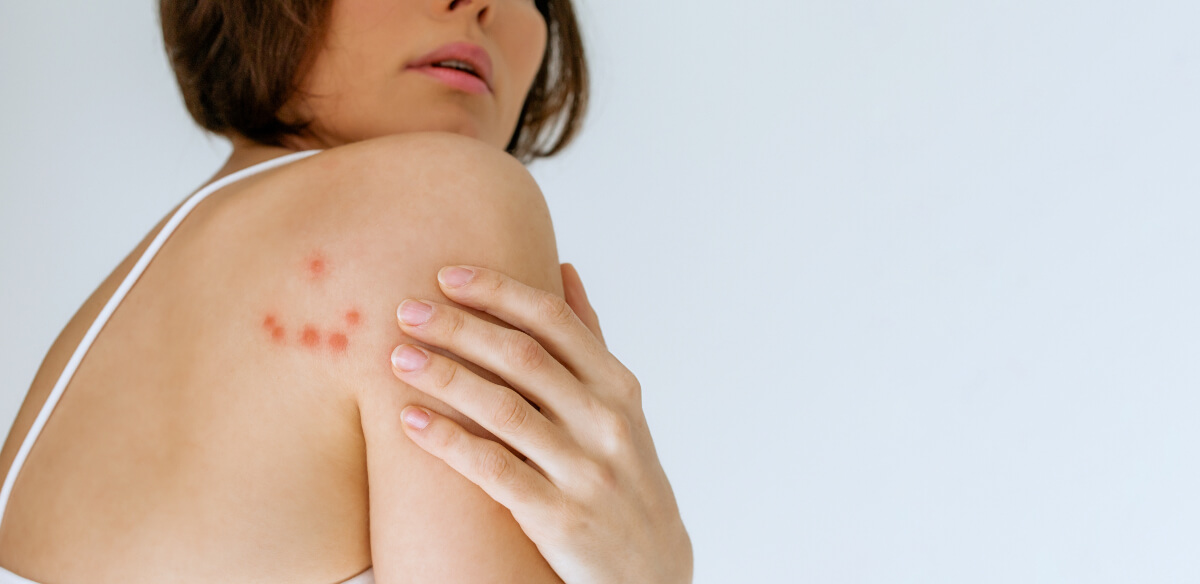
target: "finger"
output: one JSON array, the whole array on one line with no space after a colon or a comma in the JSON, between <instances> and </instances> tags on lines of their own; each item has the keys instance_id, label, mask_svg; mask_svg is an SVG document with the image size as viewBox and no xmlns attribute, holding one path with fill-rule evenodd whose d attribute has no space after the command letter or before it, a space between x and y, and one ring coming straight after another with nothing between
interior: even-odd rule
<instances>
[{"instance_id":1,"label":"finger","mask_svg":"<svg viewBox=\"0 0 1200 584\"><path fill-rule=\"evenodd\" d=\"M473 420L557 478L564 477L572 458L570 444L562 430L546 418L514 390L489 382L453 359L410 344L402 344L392 352L393 373L406 383L444 402Z\"/></svg>"},{"instance_id":2,"label":"finger","mask_svg":"<svg viewBox=\"0 0 1200 584\"><path fill-rule=\"evenodd\" d=\"M563 275L564 291L567 301L580 319L599 340L602 345L606 346L600 326L598 316L591 305L578 273L573 264L564 263L560 267Z\"/></svg>"},{"instance_id":3,"label":"finger","mask_svg":"<svg viewBox=\"0 0 1200 584\"><path fill-rule=\"evenodd\" d=\"M448 266L439 271L438 278L444 293L455 302L486 312L521 329L535 339L581 380L587 383L611 378L613 372L623 367L584 323L563 298L547 291L529 286L498 271L474 266ZM444 282L451 268L467 268L474 271L474 278L456 288Z\"/></svg>"},{"instance_id":4,"label":"finger","mask_svg":"<svg viewBox=\"0 0 1200 584\"><path fill-rule=\"evenodd\" d=\"M543 512L547 503L553 500L555 486L498 443L472 435L454 421L426 409L410 405L401 412L405 432L419 447L445 462L455 470L482 489L493 499L510 510L516 516L527 516ZM421 417L422 412L427 422L422 428L414 425L408 420Z\"/></svg>"},{"instance_id":5,"label":"finger","mask_svg":"<svg viewBox=\"0 0 1200 584\"><path fill-rule=\"evenodd\" d=\"M403 332L417 340L434 347L443 348L476 364L500 377L522 395L539 404L548 415L560 419L568 412L588 411L591 397L578 379L551 355L534 339L525 333L490 322L453 305L427 300L419 302L406 298L397 311L398 321ZM430 309L424 321L405 322L421 303Z\"/></svg>"}]
</instances>

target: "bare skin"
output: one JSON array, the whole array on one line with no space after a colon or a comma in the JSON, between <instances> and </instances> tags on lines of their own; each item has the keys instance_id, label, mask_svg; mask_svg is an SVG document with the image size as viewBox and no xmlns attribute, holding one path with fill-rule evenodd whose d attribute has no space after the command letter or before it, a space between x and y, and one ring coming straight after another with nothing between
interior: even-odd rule
<instances>
[{"instance_id":1,"label":"bare skin","mask_svg":"<svg viewBox=\"0 0 1200 584\"><path fill-rule=\"evenodd\" d=\"M0 566L39 582L174 581L183 574L198 581L343 581L371 565L363 445L353 401L346 394L327 391L324 375L306 374L283 354L273 354L261 344L264 331L246 325L246 296L226 294L213 271L196 268L209 263L233 270L250 269L219 243L231 241L224 230L261 230L263 213L286 204L277 198L299 192L294 184L320 180L318 170L297 165L282 173L260 175L221 190L189 214L115 312L74 375L18 476L0 533ZM54 342L33 382L0 455L0 468L6 474L30 426L84 333L165 220L140 243L89 298ZM310 267L299 262L274 267L265 277L279 282L306 281ZM279 374L291 377L293 398L283 403L265 391ZM302 344L302 329L287 330L287 343ZM230 321L228 327L214 326L212 316ZM254 246L262 243L243 238L235 243ZM251 297L270 292L246 290Z\"/></svg>"},{"instance_id":2,"label":"bare skin","mask_svg":"<svg viewBox=\"0 0 1200 584\"><path fill-rule=\"evenodd\" d=\"M336 208L325 196L343 185L335 172L342 147L386 136L434 130L468 136L499 149L508 141L546 44L544 23L531 0L335 0L330 40L303 86L318 97L289 104L280 115L316 118L311 135L289 138L284 147L261 145L231 133L232 155L206 184L244 168L295 151L320 148L329 152L237 182L207 198L177 229L110 320L80 367L21 471L0 530L0 566L37 581L341 582L373 564L362 406L349 391L331 391L355 375L338 363L387 362L391 347L415 340L337 284L355 250L291 235L295 226ZM691 549L646 432L636 434L638 454L602 462L630 477L654 476L646 483L623 481L620 497L605 501L604 509L621 509L623 523L595 524L594 534L534 542L560 573L568 566L578 582L626 581L628 575L606 571L617 560L645 553L625 567L654 567L663 583L690 581ZM0 472L7 472L24 437L86 329L165 221L169 213L95 291L51 346L0 454ZM487 98L452 91L413 72L398 73L398 65L451 40L482 44L494 58L495 82ZM437 407L436 428L498 441L485 424ZM531 581L552 582L553 574L539 560L521 560ZM478 484L485 483L432 444L421 445ZM526 512L521 527L532 535L553 532L552 517L537 526ZM567 292L573 308L584 314L580 284L573 279ZM451 234L413 230L414 239L434 245ZM566 278L533 283L562 298ZM480 304L471 326L501 323ZM413 382L403 402L431 405ZM634 504L638 498L655 501L656 515L647 518ZM501 384L502 378L463 362L478 378ZM537 554L533 547L516 542L511 554ZM595 558L596 543L604 543L612 558ZM574 432L587 425L583 414L573 416ZM464 396L454 407L468 412L471 400ZM568 493L571 472L556 480ZM644 542L620 535L651 534ZM572 334L592 334L580 325ZM638 549L618 547L637 540Z\"/></svg>"},{"instance_id":3,"label":"bare skin","mask_svg":"<svg viewBox=\"0 0 1200 584\"><path fill-rule=\"evenodd\" d=\"M400 280L385 303L359 303L346 274L364 274L354 264L370 263L373 274L386 262L405 275L426 271L374 256L343 222L333 234L298 235L294 227L344 208L363 209L371 200L349 202L328 198L350 178L327 169L361 159L356 143L238 181L206 198L178 227L105 326L75 374L19 474L0 529L0 566L38 582L340 582L381 561L371 546L365 442L359 406L351 389L370 377L385 377L402 403L437 404L417 398L392 376L387 362L391 349L405 339L393 320L402 291L422 289ZM58 376L91 323L163 223L165 218L88 299L50 348L0 453L0 471L5 474ZM406 229L415 246L434 250L448 237L434 229ZM418 191L407 200L395 194L387 206L413 210L424 196ZM481 426L461 417L459 423L482 436L490 436ZM523 551L537 559L531 543Z\"/></svg>"}]
</instances>

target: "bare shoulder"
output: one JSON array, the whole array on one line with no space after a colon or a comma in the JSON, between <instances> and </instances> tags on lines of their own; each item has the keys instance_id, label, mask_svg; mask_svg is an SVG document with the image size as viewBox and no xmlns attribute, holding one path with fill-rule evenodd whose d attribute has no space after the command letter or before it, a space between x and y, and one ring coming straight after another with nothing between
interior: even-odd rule
<instances>
[{"instance_id":1,"label":"bare shoulder","mask_svg":"<svg viewBox=\"0 0 1200 584\"><path fill-rule=\"evenodd\" d=\"M278 359L334 392L351 413L364 410L361 401L401 384L391 373L388 357L395 346L406 341L395 322L395 309L407 297L421 297L449 303L435 280L438 269L449 264L472 264L502 270L527 284L563 295L555 237L544 195L523 165L509 154L479 141L454 134L431 132L393 135L332 148L250 180L222 206L200 220L209 227L196 230L198 245L210 252L182 263L188 270L175 275L181 281L192 277L191 288L212 291L213 302L232 303L225 310L248 324L245 351L257 361ZM500 320L480 311L471 312L500 325Z\"/></svg>"},{"instance_id":2,"label":"bare shoulder","mask_svg":"<svg viewBox=\"0 0 1200 584\"><path fill-rule=\"evenodd\" d=\"M345 335L345 357L356 357L369 346L375 358L392 350L385 344L401 340L393 318L396 305L411 294L440 295L435 272L448 262L514 266L524 272L525 283L562 294L554 231L546 201L535 180L520 162L507 153L479 141L450 133L424 132L388 136L335 147L283 168L275 177L263 180L248 196L210 223L221 233L205 232L208 241L229 241L227 252L239 265L228 270L234 286L245 290L271 280L275 285L255 295L309 314L321 310L359 324L350 331L332 325L317 327L318 343L329 344L325 331ZM337 376L365 373L337 368ZM242 248L254 248L255 254L238 253ZM341 347L341 336L331 341Z\"/></svg>"},{"instance_id":3,"label":"bare shoulder","mask_svg":"<svg viewBox=\"0 0 1200 584\"><path fill-rule=\"evenodd\" d=\"M520 177L532 181L527 169L513 156L481 141L454 133L429 131L395 134L352 143L325 151L323 155L335 154L345 160L356 161L366 166L381 165L385 168L402 169L404 159L419 162L421 166L438 165L448 169L467 171L468 176L477 173L499 173L507 178Z\"/></svg>"},{"instance_id":4,"label":"bare shoulder","mask_svg":"<svg viewBox=\"0 0 1200 584\"><path fill-rule=\"evenodd\" d=\"M498 202L496 197L507 196L504 204L528 204L544 207L545 202L538 185L523 164L507 153L474 139L446 132L415 132L388 136L354 143L332 149L318 155L327 158L322 169L341 188L358 188L357 194L365 198L355 200L378 211L401 211L395 205L399 191L422 194L436 208L449 204L471 205Z\"/></svg>"},{"instance_id":5,"label":"bare shoulder","mask_svg":"<svg viewBox=\"0 0 1200 584\"><path fill-rule=\"evenodd\" d=\"M237 182L195 210L138 287L157 286L179 292L146 299L179 298L158 312L171 318L169 331L188 331L179 355L205 355L203 378L215 404L242 404L251 420L269 419L271 426L260 428L262 436L298 436L283 443L320 457L279 454L282 450L241 448L241 433L222 448L295 461L300 483L290 475L285 485L315 494L329 513L369 527L371 556L378 582L491 581L556 582L552 571L506 509L450 467L417 447L404 433L397 414L413 403L444 414L481 438L496 438L446 403L401 382L391 371L389 355L398 344L417 341L401 334L395 310L406 297L448 303L435 278L444 265L467 264L494 269L534 287L563 296L555 236L544 195L523 165L507 153L471 138L447 133L411 133L372 139L333 148ZM495 384L504 380L448 352L433 347ZM514 328L487 313L460 307L488 322ZM245 468L275 468L257 459ZM214 404L205 411L226 411Z\"/></svg>"},{"instance_id":6,"label":"bare shoulder","mask_svg":"<svg viewBox=\"0 0 1200 584\"><path fill-rule=\"evenodd\" d=\"M395 309L403 299L416 296L447 302L437 283L436 272L445 265L458 263L503 269L527 284L563 295L553 226L544 196L528 170L511 155L479 141L452 133L423 132L394 135L348 144L319 153L290 176L281 176L276 192L254 216L261 217L254 231L270 243L258 247L268 250L271 263L291 269L289 292L310 312L317 303L328 303L327 311L358 321L352 332L346 332L344 359L333 361L335 375L345 380L386 374L392 380L387 358L394 346L405 341L395 323ZM484 312L475 312L479 317L502 323ZM365 384L355 383L350 391L361 392Z\"/></svg>"},{"instance_id":7,"label":"bare shoulder","mask_svg":"<svg viewBox=\"0 0 1200 584\"><path fill-rule=\"evenodd\" d=\"M389 357L395 345L416 340L402 334L396 323L396 308L406 297L452 303L441 291L435 276L444 265L463 264L493 268L531 286L563 296L555 236L544 196L524 166L512 156L473 139L445 133L413 133L370 140L339 147L316 155L310 168L323 174L304 187L303 211L290 221L289 232L295 234L295 267L307 269L304 286L322 289L331 319L355 310L358 321L338 350L322 352L331 373L357 403L366 448L369 488L372 557L378 581L499 581L496 574L508 574L521 582L554 582L559 581L508 511L447 465L420 449L405 435L397 414L405 405L418 404L446 415L477 436L495 440L493 435L449 405L400 381L391 372ZM504 384L502 379L446 350L425 346L457 360L492 383ZM510 328L515 328L484 312L458 306L484 320Z\"/></svg>"}]
</instances>

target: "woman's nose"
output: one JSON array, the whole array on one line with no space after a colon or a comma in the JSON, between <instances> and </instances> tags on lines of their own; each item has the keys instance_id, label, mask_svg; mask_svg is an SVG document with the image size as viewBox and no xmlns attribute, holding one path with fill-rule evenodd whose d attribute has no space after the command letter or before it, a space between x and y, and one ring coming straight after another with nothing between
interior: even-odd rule
<instances>
[{"instance_id":1,"label":"woman's nose","mask_svg":"<svg viewBox=\"0 0 1200 584\"><path fill-rule=\"evenodd\" d=\"M485 26L490 22L493 11L491 7L493 0L436 0L435 5L435 11L445 15L456 15L460 17L466 15L470 15L477 19L481 26Z\"/></svg>"}]
</instances>

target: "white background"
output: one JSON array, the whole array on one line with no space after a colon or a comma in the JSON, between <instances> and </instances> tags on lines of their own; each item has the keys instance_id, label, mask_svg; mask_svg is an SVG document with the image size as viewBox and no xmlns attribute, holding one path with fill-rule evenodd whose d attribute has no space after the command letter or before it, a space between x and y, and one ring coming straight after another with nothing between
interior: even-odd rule
<instances>
[{"instance_id":1,"label":"white background","mask_svg":"<svg viewBox=\"0 0 1200 584\"><path fill-rule=\"evenodd\" d=\"M697 584L744 582L1090 582L1194 582L1200 580L1200 336L1200 203L1200 3L1176 1L1011 1L663 2L587 0L579 5L595 76L594 103L583 137L562 156L530 166L550 201L562 259L578 266L613 351L641 378L648 418L695 545ZM167 211L221 166L229 146L203 136L187 118L162 51L154 2L0 2L0 419L11 420L47 348L88 294Z\"/></svg>"}]
</instances>

